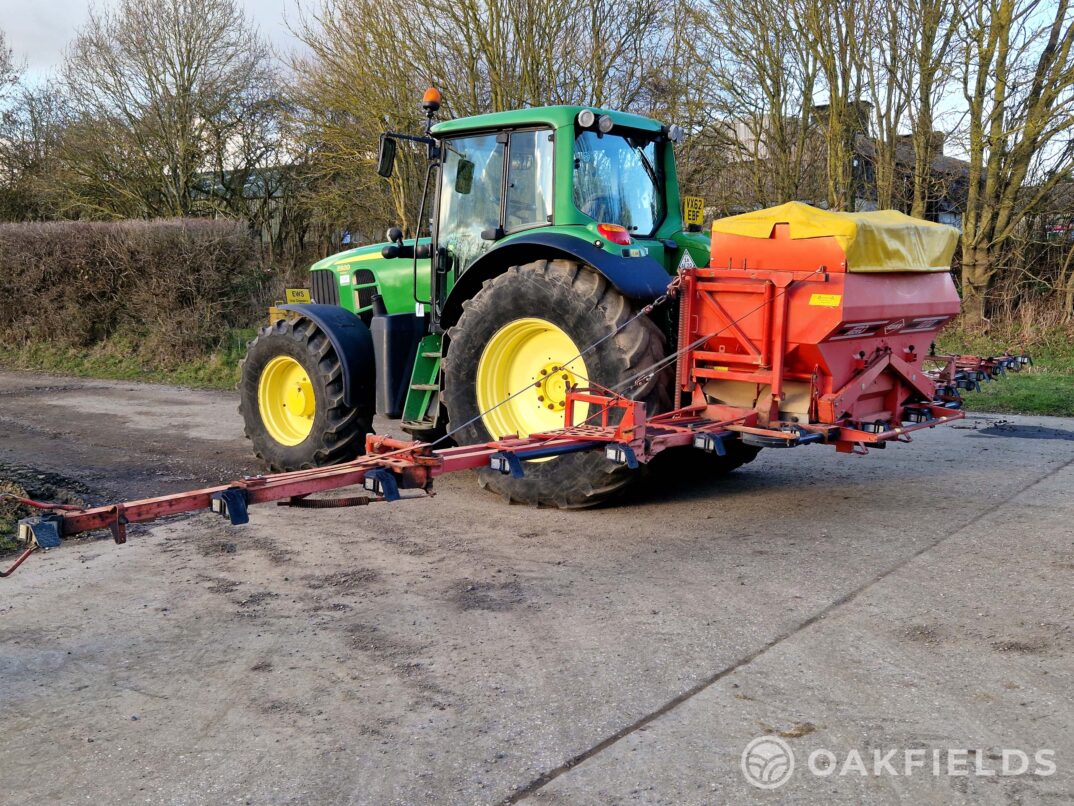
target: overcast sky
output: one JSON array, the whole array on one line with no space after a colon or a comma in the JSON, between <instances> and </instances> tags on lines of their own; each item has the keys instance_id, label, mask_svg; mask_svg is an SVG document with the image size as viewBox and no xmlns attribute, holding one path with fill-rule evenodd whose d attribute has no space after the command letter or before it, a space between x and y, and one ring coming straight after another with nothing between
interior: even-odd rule
<instances>
[{"instance_id":1,"label":"overcast sky","mask_svg":"<svg viewBox=\"0 0 1074 806\"><path fill-rule=\"evenodd\" d=\"M26 65L28 79L37 80L44 77L61 63L64 49L80 26L86 22L90 3L80 0L0 0L0 27L5 33L18 63ZM240 0L248 15L277 49L287 52L295 48L296 42L285 26L285 16L293 22L297 17L296 0ZM96 0L97 8L112 5L108 0Z\"/></svg>"}]
</instances>

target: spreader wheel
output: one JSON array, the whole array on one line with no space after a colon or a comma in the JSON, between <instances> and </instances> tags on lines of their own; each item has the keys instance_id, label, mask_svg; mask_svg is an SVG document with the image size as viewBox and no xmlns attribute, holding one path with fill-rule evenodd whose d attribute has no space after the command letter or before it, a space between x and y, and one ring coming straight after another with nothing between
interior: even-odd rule
<instances>
[{"instance_id":1,"label":"spreader wheel","mask_svg":"<svg viewBox=\"0 0 1074 806\"><path fill-rule=\"evenodd\" d=\"M720 456L715 453L705 453L694 449L694 453L702 453L703 471L709 474L718 476L725 475L754 460L761 451L761 447L746 444L736 439L725 443L726 455Z\"/></svg>"}]
</instances>

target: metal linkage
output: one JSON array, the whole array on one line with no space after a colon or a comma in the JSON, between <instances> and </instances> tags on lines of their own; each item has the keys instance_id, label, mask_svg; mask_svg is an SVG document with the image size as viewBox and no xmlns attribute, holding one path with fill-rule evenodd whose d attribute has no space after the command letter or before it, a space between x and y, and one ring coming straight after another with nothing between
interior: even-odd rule
<instances>
[{"instance_id":1,"label":"metal linkage","mask_svg":"<svg viewBox=\"0 0 1074 806\"><path fill-rule=\"evenodd\" d=\"M1025 353L1015 354L1008 351L999 356L983 357L956 354L944 355L931 354L925 358L926 362L941 363L941 367L926 370L926 374L940 387L944 389L944 394L949 397L957 396L959 390L972 391L980 391L982 382L994 380L1008 372L1021 372L1023 368L1032 365L1032 357Z\"/></svg>"},{"instance_id":2,"label":"metal linkage","mask_svg":"<svg viewBox=\"0 0 1074 806\"><path fill-rule=\"evenodd\" d=\"M116 543L125 543L128 525L204 509L226 517L234 526L249 522L248 508L267 502L314 509L406 500L403 491L412 490L431 496L434 478L445 473L486 467L518 477L525 475L525 461L601 449L607 459L634 469L669 448L687 446L724 456L734 440L761 447L792 447L809 444L832 444L841 452L860 454L891 441L910 441L909 433L963 418L961 393L1008 371L1016 372L1032 362L1029 356L1006 354L995 359L966 356L931 356L930 360L943 362L943 367L926 373L929 385L913 385L917 399L897 407L895 424L884 417L806 423L763 420L759 410L707 403L703 395L695 397L695 404L648 417L645 404L609 390L571 389L566 396L565 423L575 423L576 405L590 409L583 423L521 438L510 436L483 444L436 449L430 444L369 435L365 455L345 464L278 474L243 477L226 485L90 508L20 499L20 503L51 512L19 521L18 538L28 546L0 578L8 577L36 550L57 548L64 538L90 531L109 529ZM885 370L915 380L911 366L886 353L863 369L856 382ZM370 495L330 499L308 498L315 494L356 486L364 488ZM834 408L848 392L842 390L828 397Z\"/></svg>"},{"instance_id":3,"label":"metal linkage","mask_svg":"<svg viewBox=\"0 0 1074 806\"><path fill-rule=\"evenodd\" d=\"M28 546L0 577L7 577L35 551L60 547L62 539L86 532L108 529L117 543L126 542L127 525L148 522L183 513L206 510L227 518L233 526L249 522L249 507L274 501L281 505L310 508L340 507L406 500L401 491L418 490L423 496L432 494L433 479L444 473L487 467L521 473L523 461L603 447L604 441L593 440L587 433L558 432L521 439L511 437L483 444L433 450L428 444L369 435L365 455L347 464L278 474L245 477L228 484L152 498L88 508L24 500L34 508L60 510L19 521L18 538ZM354 486L363 487L370 495L331 499L308 498L315 494Z\"/></svg>"}]
</instances>

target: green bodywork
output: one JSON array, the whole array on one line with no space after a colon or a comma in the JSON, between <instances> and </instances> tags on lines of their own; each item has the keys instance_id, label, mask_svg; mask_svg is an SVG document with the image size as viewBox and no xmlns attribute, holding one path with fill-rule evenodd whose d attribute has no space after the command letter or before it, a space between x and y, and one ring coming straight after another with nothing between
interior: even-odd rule
<instances>
[{"instance_id":1,"label":"green bodywork","mask_svg":"<svg viewBox=\"0 0 1074 806\"><path fill-rule=\"evenodd\" d=\"M524 240L535 233L560 233L594 243L598 241L609 255L622 256L623 246L608 242L597 230L599 222L580 211L575 204L573 190L577 120L580 111L590 108L598 116L609 115L616 129L660 133L665 127L652 119L625 113L579 106L556 106L508 111L442 122L433 127L432 136L441 141L458 136L546 126L553 133L554 153L553 211L551 223L510 232L495 240L496 249L515 240ZM339 292L339 304L357 314L371 315L370 293L362 294L365 304L359 303L360 278L371 273L373 290L382 297L388 313L414 313L420 300L430 300L431 263L429 259L398 258L386 259L381 254L386 242L344 251L321 260L311 267L311 271L333 271ZM677 269L687 247L696 266L708 263L709 240L704 234L684 231L673 146L669 140L660 146L665 216L652 235L635 237L631 246L661 262L671 275ZM415 361L413 382L402 419L410 424L436 414L428 408L437 398L433 388L439 381L439 365L440 335L430 334ZM438 188L431 189L426 208L435 211ZM451 289L456 278L447 277L445 292ZM667 248L672 240L678 248ZM428 237L418 243L429 243Z\"/></svg>"},{"instance_id":2,"label":"green bodywork","mask_svg":"<svg viewBox=\"0 0 1074 806\"><path fill-rule=\"evenodd\" d=\"M381 254L385 243L356 248L331 255L313 264L309 271L330 270L336 274L340 305L357 314L371 313L371 304L360 305L358 301L358 290L363 286L356 279L357 271L364 269L373 273L375 292L383 297L389 313L414 312L416 304L414 297L416 284L417 292L421 299L428 299L430 275L430 260L417 260L418 267L415 284L414 262L412 258L384 259ZM404 242L412 246L414 240Z\"/></svg>"}]
</instances>

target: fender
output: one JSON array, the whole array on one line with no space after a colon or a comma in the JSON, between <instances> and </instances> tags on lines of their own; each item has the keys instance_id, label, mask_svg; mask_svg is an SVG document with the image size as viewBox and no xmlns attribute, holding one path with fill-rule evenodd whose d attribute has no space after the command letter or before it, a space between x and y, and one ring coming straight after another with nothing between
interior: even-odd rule
<instances>
[{"instance_id":1,"label":"fender","mask_svg":"<svg viewBox=\"0 0 1074 806\"><path fill-rule=\"evenodd\" d=\"M340 359L342 371L344 392L344 402L347 406L372 412L375 404L375 362L372 336L369 329L357 315L340 306L321 304L288 304L277 306L282 310L293 312L314 322L328 337Z\"/></svg>"},{"instance_id":2,"label":"fender","mask_svg":"<svg viewBox=\"0 0 1074 806\"><path fill-rule=\"evenodd\" d=\"M538 232L530 235L522 235L495 247L472 264L457 280L444 303L439 319L442 327L451 326L461 315L463 302L478 293L484 281L500 274L511 266L526 263L541 257L574 259L592 267L623 295L631 299L650 301L664 292L671 278L664 266L650 256L625 258L594 246L591 241L567 234Z\"/></svg>"}]
</instances>

